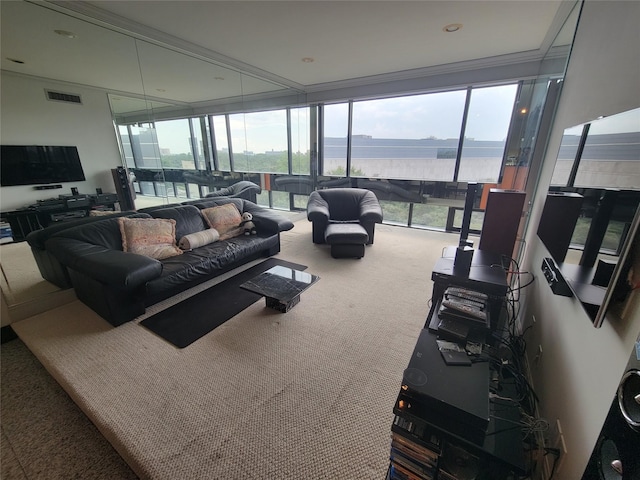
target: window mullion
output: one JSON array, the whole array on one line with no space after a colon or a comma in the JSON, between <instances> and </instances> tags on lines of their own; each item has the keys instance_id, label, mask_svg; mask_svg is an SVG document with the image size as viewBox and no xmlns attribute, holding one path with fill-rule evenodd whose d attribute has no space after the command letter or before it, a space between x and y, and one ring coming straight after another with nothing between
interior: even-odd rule
<instances>
[{"instance_id":1,"label":"window mullion","mask_svg":"<svg viewBox=\"0 0 640 480\"><path fill-rule=\"evenodd\" d=\"M347 137L347 149L346 170L345 175L348 179L351 175L351 165L352 135L352 131L353 109L353 101L350 100L349 103L348 114Z\"/></svg>"},{"instance_id":2,"label":"window mullion","mask_svg":"<svg viewBox=\"0 0 640 480\"><path fill-rule=\"evenodd\" d=\"M566 187L574 187L575 180L581 160L582 155L588 135L590 124L586 124L583 129L582 133L576 153L575 157L567 183Z\"/></svg>"},{"instance_id":3,"label":"window mullion","mask_svg":"<svg viewBox=\"0 0 640 480\"><path fill-rule=\"evenodd\" d=\"M293 171L292 158L292 139L291 116L291 108L286 108L286 123L287 145L287 154L288 174L292 175Z\"/></svg>"},{"instance_id":4,"label":"window mullion","mask_svg":"<svg viewBox=\"0 0 640 480\"><path fill-rule=\"evenodd\" d=\"M458 176L459 172L463 146L464 145L465 133L472 91L472 87L468 87L465 102L462 121L461 125L461 129L456 156L456 160L454 170L453 182L458 182Z\"/></svg>"},{"instance_id":5,"label":"window mullion","mask_svg":"<svg viewBox=\"0 0 640 480\"><path fill-rule=\"evenodd\" d=\"M225 120L227 140L230 166L230 170L231 172L235 171L234 164L234 159L232 141L229 115L225 113Z\"/></svg>"}]
</instances>

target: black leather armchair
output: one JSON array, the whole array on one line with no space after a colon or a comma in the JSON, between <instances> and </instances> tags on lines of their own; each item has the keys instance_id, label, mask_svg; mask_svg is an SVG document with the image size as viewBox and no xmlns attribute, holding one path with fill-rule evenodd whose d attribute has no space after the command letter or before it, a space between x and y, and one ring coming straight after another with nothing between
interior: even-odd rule
<instances>
[{"instance_id":1,"label":"black leather armchair","mask_svg":"<svg viewBox=\"0 0 640 480\"><path fill-rule=\"evenodd\" d=\"M216 198L220 197L233 198L243 198L256 204L257 194L260 194L262 190L260 186L250 181L244 180L210 193L206 195L206 198Z\"/></svg>"},{"instance_id":2,"label":"black leather armchair","mask_svg":"<svg viewBox=\"0 0 640 480\"><path fill-rule=\"evenodd\" d=\"M307 219L312 222L313 242L318 244L325 243L325 231L328 225L338 223L353 223L361 225L366 231L368 235L367 244L373 244L374 240L375 224L383 221L382 209L376 196L371 191L357 188L333 188L315 191L310 194L307 206Z\"/></svg>"}]
</instances>

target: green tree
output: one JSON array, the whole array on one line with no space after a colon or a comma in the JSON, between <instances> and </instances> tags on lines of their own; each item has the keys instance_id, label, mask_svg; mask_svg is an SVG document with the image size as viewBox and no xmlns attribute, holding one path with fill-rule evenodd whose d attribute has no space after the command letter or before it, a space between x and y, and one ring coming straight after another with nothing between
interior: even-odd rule
<instances>
[{"instance_id":1,"label":"green tree","mask_svg":"<svg viewBox=\"0 0 640 480\"><path fill-rule=\"evenodd\" d=\"M345 176L345 168L341 166L338 167L326 173L326 175L331 176ZM355 167L352 165L350 169L350 175L353 176L360 177L365 176L365 172L360 169Z\"/></svg>"}]
</instances>

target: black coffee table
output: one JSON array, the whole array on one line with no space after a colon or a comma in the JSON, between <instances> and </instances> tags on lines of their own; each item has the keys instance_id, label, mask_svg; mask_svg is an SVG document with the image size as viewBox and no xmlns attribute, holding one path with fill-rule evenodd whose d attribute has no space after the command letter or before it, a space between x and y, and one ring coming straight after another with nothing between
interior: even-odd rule
<instances>
[{"instance_id":1,"label":"black coffee table","mask_svg":"<svg viewBox=\"0 0 640 480\"><path fill-rule=\"evenodd\" d=\"M240 287L246 290L265 296L266 300L266 306L281 312L286 313L300 301L300 294L320 279L320 277L308 273L283 266L274 266L274 267L241 284Z\"/></svg>"}]
</instances>

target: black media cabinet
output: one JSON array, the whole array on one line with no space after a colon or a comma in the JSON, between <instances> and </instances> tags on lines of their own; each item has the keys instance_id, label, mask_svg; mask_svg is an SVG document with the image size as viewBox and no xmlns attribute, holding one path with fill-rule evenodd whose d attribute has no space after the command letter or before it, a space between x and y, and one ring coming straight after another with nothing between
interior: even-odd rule
<instances>
[{"instance_id":1,"label":"black media cabinet","mask_svg":"<svg viewBox=\"0 0 640 480\"><path fill-rule=\"evenodd\" d=\"M453 274L453 257L448 250L436 263L432 276L434 283L431 310L420 334L407 368L404 372L401 387L393 409L395 415L391 430L391 451L387 480L406 479L430 479L461 480L466 479L509 480L526 475L528 467L524 449L518 389L513 378L502 372L480 354L471 365L448 365L441 354L438 343L438 311L445 289L449 286L457 286L479 291L489 296L488 308L491 312L491 333L480 339L487 349L491 349L503 315L503 305L508 292L507 273L509 269L500 255L478 250L474 254L471 268L467 275Z\"/></svg>"},{"instance_id":2,"label":"black media cabinet","mask_svg":"<svg viewBox=\"0 0 640 480\"><path fill-rule=\"evenodd\" d=\"M14 242L24 241L30 232L42 229L53 223L80 218L87 216L91 210L114 210L118 199L116 193L102 193L86 195L81 194L75 195L61 195L57 198L42 200L36 203L14 211L3 212L1 216L10 226Z\"/></svg>"}]
</instances>

